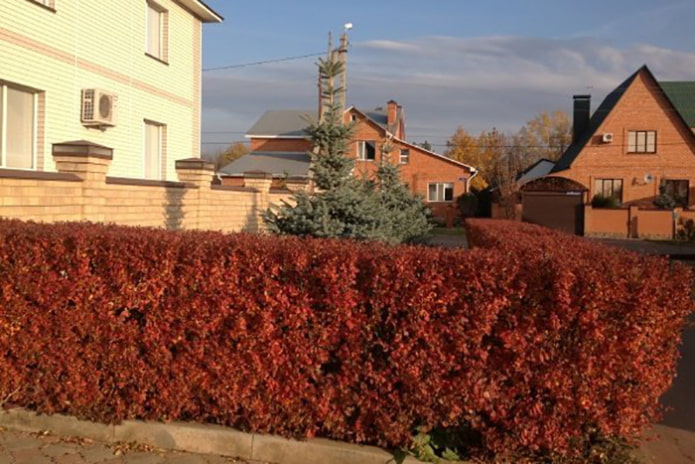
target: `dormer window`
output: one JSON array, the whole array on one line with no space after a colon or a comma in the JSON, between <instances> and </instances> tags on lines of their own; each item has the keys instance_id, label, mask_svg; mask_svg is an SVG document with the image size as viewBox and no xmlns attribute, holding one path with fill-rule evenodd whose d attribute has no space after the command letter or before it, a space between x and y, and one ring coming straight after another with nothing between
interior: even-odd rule
<instances>
[{"instance_id":1,"label":"dormer window","mask_svg":"<svg viewBox=\"0 0 695 464\"><path fill-rule=\"evenodd\" d=\"M628 153L656 153L656 131L628 131Z\"/></svg>"}]
</instances>

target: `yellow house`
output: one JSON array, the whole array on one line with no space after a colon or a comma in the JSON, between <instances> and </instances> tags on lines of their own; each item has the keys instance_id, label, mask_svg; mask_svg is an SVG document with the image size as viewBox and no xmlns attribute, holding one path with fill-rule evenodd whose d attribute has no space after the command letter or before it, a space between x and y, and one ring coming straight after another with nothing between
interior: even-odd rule
<instances>
[{"instance_id":1,"label":"yellow house","mask_svg":"<svg viewBox=\"0 0 695 464\"><path fill-rule=\"evenodd\" d=\"M201 85L201 24L221 22L222 18L200 0L1 0L0 5L0 169L55 171L56 167L51 154L52 145L69 141L87 140L113 149L113 160L108 172L110 176L162 180L176 179L175 160L200 157Z\"/></svg>"}]
</instances>

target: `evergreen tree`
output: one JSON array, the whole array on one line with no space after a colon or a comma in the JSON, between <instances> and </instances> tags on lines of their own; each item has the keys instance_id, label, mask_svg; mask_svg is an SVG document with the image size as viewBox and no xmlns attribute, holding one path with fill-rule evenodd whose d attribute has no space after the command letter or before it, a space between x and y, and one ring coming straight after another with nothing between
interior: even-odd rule
<instances>
[{"instance_id":1,"label":"evergreen tree","mask_svg":"<svg viewBox=\"0 0 695 464\"><path fill-rule=\"evenodd\" d=\"M391 162L390 158L391 146L387 143L382 148L382 160L376 174L376 192L382 212L380 219L381 240L393 243L397 243L414 241L423 237L431 230L430 211L421 197L413 195L405 184L401 181L399 166Z\"/></svg>"},{"instance_id":2,"label":"evergreen tree","mask_svg":"<svg viewBox=\"0 0 695 464\"><path fill-rule=\"evenodd\" d=\"M424 203L414 197L400 181L397 167L382 164L375 180L364 180L353 176L354 161L346 156L353 130L352 125L344 125L343 113L337 98L342 89L333 87L334 78L341 73L343 64L334 60L330 54L327 59L320 59L318 64L322 82L322 117L316 122L311 123L307 130L313 141L314 149L311 153L312 165L311 170L316 191L313 195L299 190L293 194L293 204L285 202L279 208L266 210L264 217L268 230L276 234L308 236L331 238L335 237L385 241L395 243L413 239L429 230Z\"/></svg>"}]
</instances>

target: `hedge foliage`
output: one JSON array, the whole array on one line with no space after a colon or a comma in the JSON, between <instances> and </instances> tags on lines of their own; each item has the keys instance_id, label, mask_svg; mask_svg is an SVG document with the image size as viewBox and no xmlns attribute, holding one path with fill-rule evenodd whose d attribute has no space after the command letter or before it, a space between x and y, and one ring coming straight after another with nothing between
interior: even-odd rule
<instances>
[{"instance_id":1,"label":"hedge foliage","mask_svg":"<svg viewBox=\"0 0 695 464\"><path fill-rule=\"evenodd\" d=\"M415 428L470 427L478 433L484 450L495 452L573 452L583 446L590 429L618 437L630 436L658 417L658 396L668 388L674 373L680 329L691 307L689 271L661 259L640 257L534 227L494 221L469 221L469 238L479 249L457 251L327 240L230 235L77 224L44 225L1 220L0 235L0 398L43 413L64 413L108 423L128 418L212 422L249 430L295 436L319 436L392 447L409 446Z\"/></svg>"}]
</instances>

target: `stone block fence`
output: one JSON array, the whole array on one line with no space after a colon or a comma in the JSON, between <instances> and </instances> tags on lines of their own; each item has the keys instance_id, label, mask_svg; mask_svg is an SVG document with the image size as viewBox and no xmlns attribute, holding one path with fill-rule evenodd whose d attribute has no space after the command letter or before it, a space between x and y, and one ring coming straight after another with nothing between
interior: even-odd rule
<instances>
[{"instance_id":1,"label":"stone block fence","mask_svg":"<svg viewBox=\"0 0 695 464\"><path fill-rule=\"evenodd\" d=\"M113 154L112 149L86 141L76 141L53 145L53 155L57 172L46 172L5 169L0 169L0 217L47 222L66 221L85 221L166 228L171 230L186 229L259 232L263 229L262 214L269 206L290 198L291 190L270 188L272 180L269 174L258 172L245 173L244 187L221 186L214 183L215 175L212 163L196 158L175 161L178 181L160 181L110 177L108 173ZM309 181L297 178L293 183L294 188L302 188Z\"/></svg>"}]
</instances>

